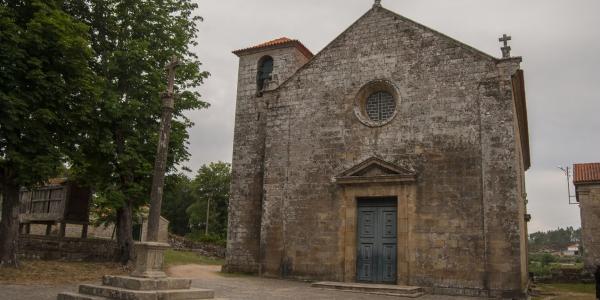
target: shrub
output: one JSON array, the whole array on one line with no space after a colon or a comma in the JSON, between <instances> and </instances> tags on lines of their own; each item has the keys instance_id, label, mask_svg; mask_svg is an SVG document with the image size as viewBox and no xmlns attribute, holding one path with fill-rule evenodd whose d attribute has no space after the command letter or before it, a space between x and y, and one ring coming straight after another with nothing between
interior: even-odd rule
<instances>
[{"instance_id":1,"label":"shrub","mask_svg":"<svg viewBox=\"0 0 600 300\"><path fill-rule=\"evenodd\" d=\"M226 246L226 239L218 235L214 234L210 234L210 232L207 236L203 231L193 230L192 232L188 233L185 237L195 242L197 242L213 244L220 246Z\"/></svg>"}]
</instances>

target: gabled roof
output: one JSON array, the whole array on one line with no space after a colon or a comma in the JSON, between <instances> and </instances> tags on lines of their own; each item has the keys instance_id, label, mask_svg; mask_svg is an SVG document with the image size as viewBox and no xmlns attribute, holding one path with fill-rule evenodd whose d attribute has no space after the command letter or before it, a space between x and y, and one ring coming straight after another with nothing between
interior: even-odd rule
<instances>
[{"instance_id":1,"label":"gabled roof","mask_svg":"<svg viewBox=\"0 0 600 300\"><path fill-rule=\"evenodd\" d=\"M521 60L521 57L512 57L504 59L502 58L497 58L493 56L455 39L438 31L396 13L381 6L375 6L370 9L354 22L335 38L316 54L309 56L310 60L297 70L296 72L277 87L279 89L286 85L286 83L296 77L296 74L300 73L303 69L307 68L320 56L331 48L337 41L341 39L364 19L374 13L381 12L386 13L422 29L430 32L454 43L460 47L480 57L497 63L498 62L506 60ZM252 48L241 49L233 52L239 56L238 51L244 51L248 49L254 49ZM258 45L254 47L261 47Z\"/></svg>"},{"instance_id":2,"label":"gabled roof","mask_svg":"<svg viewBox=\"0 0 600 300\"><path fill-rule=\"evenodd\" d=\"M356 184L378 182L412 182L416 180L416 172L407 168L390 163L376 157L372 157L354 166L335 177L336 184Z\"/></svg>"},{"instance_id":3,"label":"gabled roof","mask_svg":"<svg viewBox=\"0 0 600 300\"><path fill-rule=\"evenodd\" d=\"M298 40L294 39L290 39L286 37L283 37L269 41L253 46L233 51L237 56L254 53L259 51L263 51L269 48L277 48L291 46L295 47L304 55L308 58L311 58L315 55L309 50Z\"/></svg>"},{"instance_id":4,"label":"gabled roof","mask_svg":"<svg viewBox=\"0 0 600 300\"><path fill-rule=\"evenodd\" d=\"M574 185L581 184L600 183L600 163L585 163L581 164L574 164L573 169L573 181Z\"/></svg>"}]
</instances>

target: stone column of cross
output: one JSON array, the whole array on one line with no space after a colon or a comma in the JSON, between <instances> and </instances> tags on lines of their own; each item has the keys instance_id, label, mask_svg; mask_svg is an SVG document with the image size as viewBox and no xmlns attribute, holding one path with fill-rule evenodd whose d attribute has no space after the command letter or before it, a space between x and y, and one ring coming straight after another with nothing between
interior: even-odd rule
<instances>
[{"instance_id":1,"label":"stone column of cross","mask_svg":"<svg viewBox=\"0 0 600 300\"><path fill-rule=\"evenodd\" d=\"M381 0L375 0L374 5L374 7L381 7Z\"/></svg>"},{"instance_id":2,"label":"stone column of cross","mask_svg":"<svg viewBox=\"0 0 600 300\"><path fill-rule=\"evenodd\" d=\"M180 65L179 59L174 56L169 64L165 68L167 72L167 89L166 93L162 95L163 105L159 136L159 140L155 162L151 194L150 210L148 219L147 240L153 242L157 242L159 229L161 207L163 194L164 180L167 159L168 147L170 137L171 123L174 106L174 93L175 71L176 67Z\"/></svg>"},{"instance_id":3,"label":"stone column of cross","mask_svg":"<svg viewBox=\"0 0 600 300\"><path fill-rule=\"evenodd\" d=\"M511 47L508 45L508 41L512 40L512 37L507 35L508 34L502 34L504 35L500 38L499 39L500 42L503 42L504 46L504 47L501 48L502 52L503 58L509 58L510 56Z\"/></svg>"}]
</instances>

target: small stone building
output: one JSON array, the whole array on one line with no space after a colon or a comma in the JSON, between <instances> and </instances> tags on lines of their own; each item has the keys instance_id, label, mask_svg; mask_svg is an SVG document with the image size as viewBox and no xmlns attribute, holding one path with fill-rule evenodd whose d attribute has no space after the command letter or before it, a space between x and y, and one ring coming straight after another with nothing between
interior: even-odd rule
<instances>
[{"instance_id":1,"label":"small stone building","mask_svg":"<svg viewBox=\"0 0 600 300\"><path fill-rule=\"evenodd\" d=\"M584 262L585 268L593 272L600 263L600 163L587 163L585 164L575 164L573 168L573 180L576 190L576 196L580 206L582 238Z\"/></svg>"},{"instance_id":2,"label":"small stone building","mask_svg":"<svg viewBox=\"0 0 600 300\"><path fill-rule=\"evenodd\" d=\"M233 52L239 57L239 68L226 265L225 271L252 272L273 277L422 286L435 293L523 298L528 285L526 207L524 173L530 166L524 79L520 57L509 57L509 47L505 45L503 58L496 58L386 9L377 2L372 8L315 56L298 40L283 38Z\"/></svg>"}]
</instances>

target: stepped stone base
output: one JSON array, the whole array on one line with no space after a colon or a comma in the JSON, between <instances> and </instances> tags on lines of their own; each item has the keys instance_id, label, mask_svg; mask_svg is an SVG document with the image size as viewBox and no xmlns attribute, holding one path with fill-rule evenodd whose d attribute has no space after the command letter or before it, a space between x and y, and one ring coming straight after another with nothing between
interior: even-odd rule
<instances>
[{"instance_id":1,"label":"stepped stone base","mask_svg":"<svg viewBox=\"0 0 600 300\"><path fill-rule=\"evenodd\" d=\"M57 300L99 300L104 299L127 300L185 300L208 299L214 299L214 290L191 288L191 280L187 279L171 278L143 278L124 276L104 276L102 285L83 284L79 286L79 293L62 293L58 295Z\"/></svg>"},{"instance_id":2,"label":"stepped stone base","mask_svg":"<svg viewBox=\"0 0 600 300\"><path fill-rule=\"evenodd\" d=\"M422 287L402 286L395 285L375 284L352 283L338 282L314 282L312 287L336 290L351 292L392 296L398 297L417 298L423 296L425 292Z\"/></svg>"}]
</instances>

